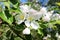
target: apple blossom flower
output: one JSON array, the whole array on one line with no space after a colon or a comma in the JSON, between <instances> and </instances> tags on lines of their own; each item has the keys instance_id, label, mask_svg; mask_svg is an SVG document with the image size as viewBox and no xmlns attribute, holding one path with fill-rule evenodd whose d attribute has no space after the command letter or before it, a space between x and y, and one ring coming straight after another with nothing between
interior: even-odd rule
<instances>
[{"instance_id":1,"label":"apple blossom flower","mask_svg":"<svg viewBox=\"0 0 60 40\"><path fill-rule=\"evenodd\" d=\"M25 18L26 18L26 14L22 13L20 14L19 14L15 16L16 22L18 24L22 24L20 23L24 22Z\"/></svg>"},{"instance_id":2,"label":"apple blossom flower","mask_svg":"<svg viewBox=\"0 0 60 40\"><path fill-rule=\"evenodd\" d=\"M31 13L28 13L28 17L26 19L25 24L27 27L31 27L36 30L38 29L39 25L35 20L35 19L38 18L36 15L37 14L33 14L37 11L33 10L33 13L31 10ZM34 17L36 16L36 18Z\"/></svg>"},{"instance_id":3,"label":"apple blossom flower","mask_svg":"<svg viewBox=\"0 0 60 40\"><path fill-rule=\"evenodd\" d=\"M37 30L39 26L37 22L35 21L34 16L34 15L30 13L26 14L27 13L21 13L23 14L16 15L15 20L16 18L16 23L19 24L21 24L23 21L27 27L30 27L31 25L32 28ZM37 16L36 15L36 17L37 17Z\"/></svg>"}]
</instances>

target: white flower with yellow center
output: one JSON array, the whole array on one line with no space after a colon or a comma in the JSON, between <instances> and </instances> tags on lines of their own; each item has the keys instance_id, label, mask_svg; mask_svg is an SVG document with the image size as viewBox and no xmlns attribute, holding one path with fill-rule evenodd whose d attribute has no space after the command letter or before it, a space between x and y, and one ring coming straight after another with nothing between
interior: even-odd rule
<instances>
[{"instance_id":1,"label":"white flower with yellow center","mask_svg":"<svg viewBox=\"0 0 60 40\"><path fill-rule=\"evenodd\" d=\"M20 14L19 14L15 16L16 22L18 24L22 24L20 23L24 22L25 18L26 18L26 14L22 13Z\"/></svg>"},{"instance_id":2,"label":"white flower with yellow center","mask_svg":"<svg viewBox=\"0 0 60 40\"><path fill-rule=\"evenodd\" d=\"M36 10L32 9L28 11L30 12L27 14L28 13L23 13L19 15L18 15L15 17L16 21L17 24L21 24L23 21L27 27L37 30L39 28L39 24L34 20L36 20L40 19L40 15Z\"/></svg>"},{"instance_id":3,"label":"white flower with yellow center","mask_svg":"<svg viewBox=\"0 0 60 40\"><path fill-rule=\"evenodd\" d=\"M33 27L31 28L37 30L39 28L39 24L35 21L34 16L35 15L30 14L29 15L26 20L25 23L26 26L29 27Z\"/></svg>"}]
</instances>

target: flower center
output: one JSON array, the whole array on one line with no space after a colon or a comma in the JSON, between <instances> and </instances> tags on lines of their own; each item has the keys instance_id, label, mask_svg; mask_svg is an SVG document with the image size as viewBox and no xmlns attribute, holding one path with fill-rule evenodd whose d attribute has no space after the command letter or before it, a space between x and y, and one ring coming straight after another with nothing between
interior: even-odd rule
<instances>
[{"instance_id":1,"label":"flower center","mask_svg":"<svg viewBox=\"0 0 60 40\"><path fill-rule=\"evenodd\" d=\"M28 20L31 21L33 20L33 17L28 17Z\"/></svg>"},{"instance_id":2,"label":"flower center","mask_svg":"<svg viewBox=\"0 0 60 40\"><path fill-rule=\"evenodd\" d=\"M20 19L23 20L24 19L24 15L22 15L24 14L20 15Z\"/></svg>"}]
</instances>

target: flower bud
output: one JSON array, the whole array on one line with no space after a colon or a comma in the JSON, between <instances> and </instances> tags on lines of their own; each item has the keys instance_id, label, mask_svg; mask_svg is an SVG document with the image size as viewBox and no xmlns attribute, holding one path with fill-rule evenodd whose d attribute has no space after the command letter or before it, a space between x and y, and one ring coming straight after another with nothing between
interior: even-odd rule
<instances>
[{"instance_id":1,"label":"flower bud","mask_svg":"<svg viewBox=\"0 0 60 40\"><path fill-rule=\"evenodd\" d=\"M25 34L29 35L30 33L30 29L29 28L25 28L23 31L23 34Z\"/></svg>"}]
</instances>

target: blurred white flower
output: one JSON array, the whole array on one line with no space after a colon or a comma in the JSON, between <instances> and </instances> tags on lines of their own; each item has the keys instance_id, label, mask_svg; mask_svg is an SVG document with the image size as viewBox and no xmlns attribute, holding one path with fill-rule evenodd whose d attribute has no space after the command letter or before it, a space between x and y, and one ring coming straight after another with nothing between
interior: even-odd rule
<instances>
[{"instance_id":1,"label":"blurred white flower","mask_svg":"<svg viewBox=\"0 0 60 40\"><path fill-rule=\"evenodd\" d=\"M47 33L47 37L51 38L50 37L52 36L48 34Z\"/></svg>"},{"instance_id":2,"label":"blurred white flower","mask_svg":"<svg viewBox=\"0 0 60 40\"><path fill-rule=\"evenodd\" d=\"M32 23L31 21L31 27L36 30L39 28L39 24L37 22L33 21Z\"/></svg>"},{"instance_id":3,"label":"blurred white flower","mask_svg":"<svg viewBox=\"0 0 60 40\"><path fill-rule=\"evenodd\" d=\"M23 34L29 35L30 33L30 29L29 28L25 28L23 31Z\"/></svg>"},{"instance_id":4,"label":"blurred white flower","mask_svg":"<svg viewBox=\"0 0 60 40\"><path fill-rule=\"evenodd\" d=\"M20 7L21 11L25 13L29 12L30 6L26 5L21 5Z\"/></svg>"},{"instance_id":5,"label":"blurred white flower","mask_svg":"<svg viewBox=\"0 0 60 40\"><path fill-rule=\"evenodd\" d=\"M31 13L29 14L33 16L35 20L39 20L42 16L42 12L41 14L39 11L32 9L30 9L29 13Z\"/></svg>"},{"instance_id":6,"label":"blurred white flower","mask_svg":"<svg viewBox=\"0 0 60 40\"><path fill-rule=\"evenodd\" d=\"M49 22L54 11L52 10L53 11L48 11L48 13L46 8L42 8L43 11L41 12L39 13L42 13L42 17L43 15L42 19L45 23L45 21L48 22ZM44 9L45 10L43 10L43 9Z\"/></svg>"},{"instance_id":7,"label":"blurred white flower","mask_svg":"<svg viewBox=\"0 0 60 40\"><path fill-rule=\"evenodd\" d=\"M34 17L36 16L34 15L30 13L29 13L27 18L26 19L25 24L27 27L31 27L36 30L37 30L39 26L37 22L36 22ZM37 16L36 17L37 19Z\"/></svg>"},{"instance_id":8,"label":"blurred white flower","mask_svg":"<svg viewBox=\"0 0 60 40\"><path fill-rule=\"evenodd\" d=\"M55 36L58 37L59 36L58 31Z\"/></svg>"},{"instance_id":9,"label":"blurred white flower","mask_svg":"<svg viewBox=\"0 0 60 40\"><path fill-rule=\"evenodd\" d=\"M28 27L32 27L30 28L37 30L39 28L39 24L37 22L33 21L29 22L31 21L25 21L25 25Z\"/></svg>"},{"instance_id":10,"label":"blurred white flower","mask_svg":"<svg viewBox=\"0 0 60 40\"><path fill-rule=\"evenodd\" d=\"M29 21L25 21L25 25L28 27L30 27L30 23L31 24Z\"/></svg>"},{"instance_id":11,"label":"blurred white flower","mask_svg":"<svg viewBox=\"0 0 60 40\"><path fill-rule=\"evenodd\" d=\"M58 40L60 40L60 34L57 39Z\"/></svg>"},{"instance_id":12,"label":"blurred white flower","mask_svg":"<svg viewBox=\"0 0 60 40\"><path fill-rule=\"evenodd\" d=\"M60 14L56 13L52 15L51 19L54 20L59 20L60 18Z\"/></svg>"},{"instance_id":13,"label":"blurred white flower","mask_svg":"<svg viewBox=\"0 0 60 40\"><path fill-rule=\"evenodd\" d=\"M44 15L46 12L47 14L47 8L45 7L41 7L40 12L41 13Z\"/></svg>"},{"instance_id":14,"label":"blurred white flower","mask_svg":"<svg viewBox=\"0 0 60 40\"><path fill-rule=\"evenodd\" d=\"M24 22L25 18L26 18L26 14L22 13L17 15L16 14L15 19L17 24L22 24L20 23Z\"/></svg>"},{"instance_id":15,"label":"blurred white flower","mask_svg":"<svg viewBox=\"0 0 60 40\"><path fill-rule=\"evenodd\" d=\"M46 14L46 15L42 17L42 19L45 23L45 21L48 22L50 21L50 18L48 14Z\"/></svg>"},{"instance_id":16,"label":"blurred white flower","mask_svg":"<svg viewBox=\"0 0 60 40\"><path fill-rule=\"evenodd\" d=\"M49 10L47 14L51 17L53 14L54 10L50 11Z\"/></svg>"},{"instance_id":17,"label":"blurred white flower","mask_svg":"<svg viewBox=\"0 0 60 40\"><path fill-rule=\"evenodd\" d=\"M37 13L37 10L35 10L32 8L28 11L33 14Z\"/></svg>"},{"instance_id":18,"label":"blurred white flower","mask_svg":"<svg viewBox=\"0 0 60 40\"><path fill-rule=\"evenodd\" d=\"M59 21L60 19L60 13L59 15Z\"/></svg>"},{"instance_id":19,"label":"blurred white flower","mask_svg":"<svg viewBox=\"0 0 60 40\"><path fill-rule=\"evenodd\" d=\"M47 40L47 37L43 37L43 40Z\"/></svg>"}]
</instances>

